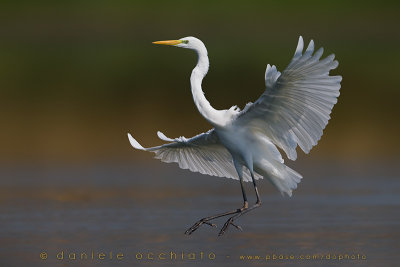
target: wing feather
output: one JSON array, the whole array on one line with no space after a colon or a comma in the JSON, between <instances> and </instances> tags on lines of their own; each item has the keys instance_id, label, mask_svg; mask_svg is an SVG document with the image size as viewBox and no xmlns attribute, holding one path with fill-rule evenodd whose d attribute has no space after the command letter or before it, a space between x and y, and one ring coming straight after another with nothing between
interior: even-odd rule
<instances>
[{"instance_id":1,"label":"wing feather","mask_svg":"<svg viewBox=\"0 0 400 267\"><path fill-rule=\"evenodd\" d=\"M299 146L307 154L319 140L330 118L330 114L339 94L341 76L329 76L329 71L338 67L338 61L334 60L333 54L321 59L323 48L318 49L314 54L314 43L312 39L303 54L304 45L303 38L300 36L295 53L288 67L281 73L273 66L267 65L265 77L266 90L255 103L249 103L233 122L245 127L260 131L268 137L277 145L284 150L289 159L295 160L297 158L296 147Z\"/></svg>"},{"instance_id":2,"label":"wing feather","mask_svg":"<svg viewBox=\"0 0 400 267\"><path fill-rule=\"evenodd\" d=\"M212 129L206 133L203 133L191 138L180 137L174 139L167 137L161 132L157 133L160 139L171 142L163 145L149 148L144 148L128 133L128 137L131 144L134 148L155 153L155 158L159 159L164 162L169 163L173 162L178 163L179 167L183 169L188 169L192 171L213 176L225 177L235 179L239 178L233 163L232 157L228 150L220 143L217 135L213 129ZM243 177L244 181L251 181L250 173L247 170L243 172ZM255 174L255 178L258 179L262 178L260 174Z\"/></svg>"}]
</instances>

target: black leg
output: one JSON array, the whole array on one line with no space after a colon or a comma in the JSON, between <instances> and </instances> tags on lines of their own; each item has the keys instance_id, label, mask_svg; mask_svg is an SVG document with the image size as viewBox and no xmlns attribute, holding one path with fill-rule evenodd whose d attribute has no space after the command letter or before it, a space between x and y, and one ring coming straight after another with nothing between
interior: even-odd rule
<instances>
[{"instance_id":1,"label":"black leg","mask_svg":"<svg viewBox=\"0 0 400 267\"><path fill-rule=\"evenodd\" d=\"M255 174L251 173L251 178L252 176L253 185L255 190L257 201L256 199L256 204L262 205L261 204L261 202L258 190L256 183L256 181L254 177L254 175Z\"/></svg>"},{"instance_id":2,"label":"black leg","mask_svg":"<svg viewBox=\"0 0 400 267\"><path fill-rule=\"evenodd\" d=\"M233 216L228 219L222 228L219 234L219 236L222 236L226 231L230 225L232 225L237 228L240 229L241 229L241 227L236 225L233 223L234 221L235 220L244 214L252 210L261 206L261 201L259 195L258 189L257 188L256 181L252 172L251 171L251 175L257 199L255 204L252 206L244 209L239 212Z\"/></svg>"},{"instance_id":3,"label":"black leg","mask_svg":"<svg viewBox=\"0 0 400 267\"><path fill-rule=\"evenodd\" d=\"M216 227L216 225L212 223L208 222L211 220L225 216L231 215L234 214L239 214L245 210L248 209L248 205L247 198L244 188L243 182L243 178L241 176L240 178L240 183L244 202L243 207L230 211L211 216L203 218L198 221L191 227L187 230L186 229L185 234L190 235L202 225L205 224L209 225L213 227ZM231 224L235 227L241 230L241 227L236 225L233 222L229 223Z\"/></svg>"}]
</instances>

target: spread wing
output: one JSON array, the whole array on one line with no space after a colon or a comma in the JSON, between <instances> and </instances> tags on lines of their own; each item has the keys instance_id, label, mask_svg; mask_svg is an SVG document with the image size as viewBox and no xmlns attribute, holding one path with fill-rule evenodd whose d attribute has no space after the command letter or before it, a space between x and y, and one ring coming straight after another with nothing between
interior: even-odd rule
<instances>
[{"instance_id":1,"label":"spread wing","mask_svg":"<svg viewBox=\"0 0 400 267\"><path fill-rule=\"evenodd\" d=\"M284 150L290 160L297 159L296 148L298 144L306 154L318 142L329 119L331 111L339 95L341 76L329 76L329 71L336 68L338 64L333 54L321 60L323 47L314 53L314 44L312 40L303 54L304 39L300 36L294 56L287 68L281 73L273 66L268 65L265 73L266 90L256 102L247 104L244 110L238 115L233 123L264 133L274 143Z\"/></svg>"},{"instance_id":2,"label":"spread wing","mask_svg":"<svg viewBox=\"0 0 400 267\"><path fill-rule=\"evenodd\" d=\"M159 138L170 143L159 146L148 148L143 148L129 133L128 135L130 143L134 148L155 153L155 158L159 159L164 162L169 163L173 162L178 163L180 168L184 169L188 169L194 172L198 172L208 175L238 179L238 175L234 166L231 155L225 147L220 144L218 137L213 128L206 133L202 133L191 138L180 137L173 139L166 137L163 133L159 132L157 133ZM243 177L244 181L251 181L251 177L249 172L246 169L243 173ZM256 179L262 178L262 176L255 174Z\"/></svg>"}]
</instances>

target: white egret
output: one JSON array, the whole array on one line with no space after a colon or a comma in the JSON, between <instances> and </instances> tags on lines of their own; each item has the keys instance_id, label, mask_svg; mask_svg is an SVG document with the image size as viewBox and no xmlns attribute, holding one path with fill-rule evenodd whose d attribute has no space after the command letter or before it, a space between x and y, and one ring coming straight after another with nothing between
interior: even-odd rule
<instances>
[{"instance_id":1,"label":"white egret","mask_svg":"<svg viewBox=\"0 0 400 267\"><path fill-rule=\"evenodd\" d=\"M210 220L225 216L231 215L218 234L222 236L231 224L240 230L242 228L233 223L240 216L261 205L260 197L257 189L256 180L265 177L281 192L290 196L302 178L300 174L286 166L277 146L282 149L290 160L296 160L297 156L296 151L298 145L306 154L315 146L321 137L330 117L331 111L339 95L341 76L330 76L329 71L339 66L333 54L321 60L323 52L323 47L314 53L314 43L312 39L303 54L303 40L300 35L297 47L292 60L285 70L281 73L273 66L267 65L265 76L266 91L253 103L248 103L242 111L236 106L223 110L217 110L212 107L202 91L202 81L209 69L209 61L206 48L202 41L193 37L186 37L178 40L160 41L153 43L191 49L198 53L198 61L190 77L192 95L196 106L202 116L213 126L211 130L188 139L182 136L174 139L168 138L162 132L157 133L159 138L170 143L159 146L148 148L144 148L128 133L129 141L134 148L156 153L155 157L166 163L174 162L178 163L180 168L215 176L239 179L244 203L242 207L231 211L203 218L190 227L185 233L190 234L204 224L215 226ZM245 191L242 182L252 181L257 199L255 204L249 207Z\"/></svg>"}]
</instances>

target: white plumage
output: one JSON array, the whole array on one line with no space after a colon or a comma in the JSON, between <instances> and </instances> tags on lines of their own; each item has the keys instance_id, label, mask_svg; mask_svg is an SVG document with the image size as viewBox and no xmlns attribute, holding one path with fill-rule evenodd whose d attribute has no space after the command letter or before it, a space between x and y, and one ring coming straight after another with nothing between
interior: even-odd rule
<instances>
[{"instance_id":1,"label":"white plumage","mask_svg":"<svg viewBox=\"0 0 400 267\"><path fill-rule=\"evenodd\" d=\"M167 137L159 131L157 136L162 140L171 142L172 143L150 148L143 148L129 133L128 136L132 146L137 149L153 152L156 154L155 158L159 159L163 162L170 163L178 163L179 167L183 169L188 169L194 172L198 172L209 175L214 176L230 178L238 180L239 178L233 164L232 157L229 152L219 141L214 129L207 132L188 139L184 137L181 137L173 139ZM251 181L250 173L246 170L243 175L244 181ZM263 178L259 175L255 175L256 179Z\"/></svg>"},{"instance_id":2,"label":"white plumage","mask_svg":"<svg viewBox=\"0 0 400 267\"><path fill-rule=\"evenodd\" d=\"M206 47L199 39L192 37L186 37L179 40L154 42L161 44L167 44L195 50L198 54L198 62L191 75L191 85L194 102L202 116L215 127L211 130L188 139L181 137L173 139L166 137L163 133L158 132L159 138L170 143L150 148L144 148L128 133L131 145L135 148L156 153L156 157L164 162L177 162L181 168L210 175L252 181L256 189L255 180L265 177L269 179L281 193L292 195L292 190L296 188L302 176L285 165L277 146L283 150L289 159L293 160L297 158L296 149L297 145L307 154L319 141L330 118L330 114L339 94L341 76L330 76L329 71L338 67L338 62L334 58L333 54L321 60L323 52L322 47L314 53L314 43L312 39L303 54L304 41L300 36L294 56L287 68L281 73L273 66L267 65L265 76L266 91L253 103L248 103L242 111L235 106L225 110L217 110L212 107L205 97L201 87L201 83L208 70L209 64ZM244 192L245 206L247 206L247 200ZM257 188L257 201L259 201Z\"/></svg>"},{"instance_id":3,"label":"white plumage","mask_svg":"<svg viewBox=\"0 0 400 267\"><path fill-rule=\"evenodd\" d=\"M339 95L341 76L329 76L329 71L336 68L338 64L333 54L320 61L324 48L320 48L313 56L314 44L312 40L303 55L303 40L300 36L295 54L291 62L282 74L276 70L275 66L268 65L265 76L266 84L266 90L254 104L250 105L240 114L235 122L245 127L254 128L262 132L271 139L271 141L284 150L290 160L297 159L296 151L297 143L306 154L318 142L329 119L331 111Z\"/></svg>"}]
</instances>

